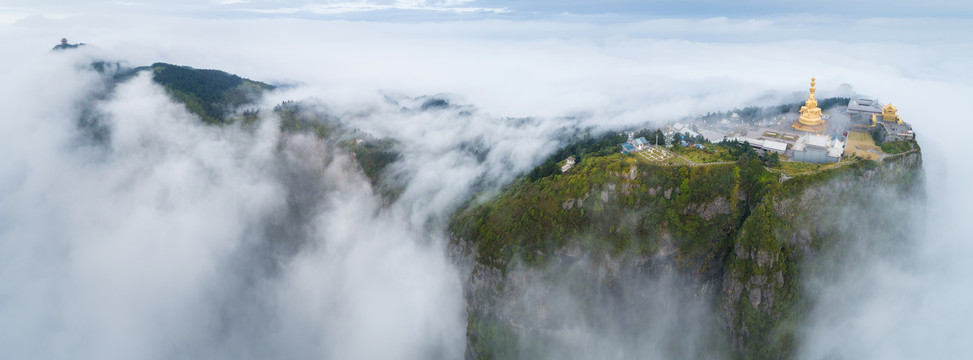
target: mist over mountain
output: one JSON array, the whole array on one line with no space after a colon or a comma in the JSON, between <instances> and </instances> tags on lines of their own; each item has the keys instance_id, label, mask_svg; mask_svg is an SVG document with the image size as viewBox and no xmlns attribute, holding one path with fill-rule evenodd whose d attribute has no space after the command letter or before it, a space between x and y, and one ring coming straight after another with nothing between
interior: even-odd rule
<instances>
[{"instance_id":1,"label":"mist over mountain","mask_svg":"<svg viewBox=\"0 0 973 360\"><path fill-rule=\"evenodd\" d=\"M222 19L82 14L60 17L44 13L2 22L5 78L0 89L0 277L0 346L8 358L367 358L450 359L491 355L524 358L870 358L961 357L968 353L971 253L967 220L969 148L961 136L972 129L958 108L973 92L969 76L960 70L971 59L965 31L942 31L969 20L876 19L812 22L784 18L660 19L621 23L485 20L415 24L274 18ZM922 154L876 165L847 166L825 177L772 184L761 179L763 166L740 162L708 168L631 167L613 162L614 153L577 152L577 173L531 178L564 151L630 130L659 128L689 116L801 102L809 75L818 77L821 98L863 94L896 104L916 130ZM66 32L89 45L48 52ZM717 198L747 193L724 210ZM854 41L838 25L856 29ZM546 198L547 185L564 186ZM732 180L735 166L746 180ZM502 230L487 238L488 226Z\"/></svg>"}]
</instances>

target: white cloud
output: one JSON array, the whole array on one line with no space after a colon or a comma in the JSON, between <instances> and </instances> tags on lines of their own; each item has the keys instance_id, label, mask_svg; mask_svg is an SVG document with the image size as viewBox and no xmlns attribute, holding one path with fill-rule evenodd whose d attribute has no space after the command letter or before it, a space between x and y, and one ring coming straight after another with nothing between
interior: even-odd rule
<instances>
[{"instance_id":1,"label":"white cloud","mask_svg":"<svg viewBox=\"0 0 973 360\"><path fill-rule=\"evenodd\" d=\"M510 12L505 8L467 7L460 6L468 1L398 1L392 2L352 1L336 1L318 4L310 4L299 7L259 8L247 8L239 10L250 12L268 14L296 14L337 15L343 14L393 10L424 11L458 13L499 13Z\"/></svg>"},{"instance_id":2,"label":"white cloud","mask_svg":"<svg viewBox=\"0 0 973 360\"><path fill-rule=\"evenodd\" d=\"M898 104L902 116L916 126L929 175L929 227L919 235L911 267L888 267L879 260L851 269L854 276L837 282L835 292L852 283L862 296L834 298L840 321L811 324L807 338L822 347L806 350L810 358L832 350L853 357L906 357L931 343L933 358L963 354L967 315L962 305L973 300L963 281L972 274L965 207L972 197L964 181L972 174L965 137L973 128L962 117L962 106L973 94L973 79L964 69L973 56L967 19L887 19L802 21L791 19L731 20L658 20L621 24L484 21L463 23L402 24L276 20L213 20L95 15L62 19L28 18L0 27L0 40L14 56L0 59L8 74L0 85L0 104L8 113L0 124L0 186L0 291L1 343L14 354L32 358L94 357L163 358L233 353L243 357L423 357L440 352L456 356L463 351L464 321L457 270L446 263L439 223L425 229L428 219L443 219L481 177L500 185L535 164L555 147L560 128L576 126L558 116L584 113L581 123L606 127L664 121L687 114L727 109L763 99L788 99L816 74L821 93L850 82L856 91ZM77 107L98 83L92 73L74 70L87 56L118 58L136 66L161 61L230 71L257 80L301 81L304 85L274 98L317 98L354 127L402 141L405 159L393 169L410 181L400 201L385 210L343 156L298 137L278 156L272 123L257 133L200 126L142 77L99 105L113 126L111 152L75 146ZM316 209L294 229L299 251L281 258L261 258L258 245L278 239L263 232L286 214L284 202L291 190L314 195ZM455 103L473 104L480 110L466 119L450 113L407 113L384 102L379 91L414 96L447 92ZM62 36L93 44L80 52L45 53ZM491 149L482 163L454 147L479 141ZM266 276L248 267L249 256L272 263ZM464 7L466 2L384 5ZM539 116L525 127L505 117ZM872 348L855 348L859 330ZM891 330L880 320L901 317Z\"/></svg>"}]
</instances>

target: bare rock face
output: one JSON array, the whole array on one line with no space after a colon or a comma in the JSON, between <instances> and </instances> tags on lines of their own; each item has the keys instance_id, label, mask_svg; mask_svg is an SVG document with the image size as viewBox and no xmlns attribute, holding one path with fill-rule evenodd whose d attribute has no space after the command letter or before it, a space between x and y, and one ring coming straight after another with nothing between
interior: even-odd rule
<instances>
[{"instance_id":1,"label":"bare rock face","mask_svg":"<svg viewBox=\"0 0 973 360\"><path fill-rule=\"evenodd\" d=\"M749 300L753 307L758 309L761 302L761 289L759 288L755 288L749 291Z\"/></svg>"},{"instance_id":2,"label":"bare rock face","mask_svg":"<svg viewBox=\"0 0 973 360\"><path fill-rule=\"evenodd\" d=\"M717 215L723 215L731 213L731 205L723 196L715 198L711 203L707 204L699 209L699 213L704 219L709 220L713 219Z\"/></svg>"},{"instance_id":3,"label":"bare rock face","mask_svg":"<svg viewBox=\"0 0 973 360\"><path fill-rule=\"evenodd\" d=\"M671 199L671 195L673 191L673 189L671 188L666 190L665 189L664 196L667 200L669 200Z\"/></svg>"},{"instance_id":4,"label":"bare rock face","mask_svg":"<svg viewBox=\"0 0 973 360\"><path fill-rule=\"evenodd\" d=\"M756 260L758 268L768 268L772 267L777 260L779 256L779 252L772 253L766 250L758 250L757 253Z\"/></svg>"},{"instance_id":5,"label":"bare rock face","mask_svg":"<svg viewBox=\"0 0 973 360\"><path fill-rule=\"evenodd\" d=\"M736 303L740 298L744 289L744 285L737 279L733 278L723 282L723 288L724 300L732 303Z\"/></svg>"},{"instance_id":6,"label":"bare rock face","mask_svg":"<svg viewBox=\"0 0 973 360\"><path fill-rule=\"evenodd\" d=\"M810 230L806 228L803 228L793 234L788 240L788 244L797 248L800 253L802 257L806 258L813 255L814 251L811 245L813 239Z\"/></svg>"},{"instance_id":7,"label":"bare rock face","mask_svg":"<svg viewBox=\"0 0 973 360\"><path fill-rule=\"evenodd\" d=\"M716 216L730 214L732 210L731 205L725 198L721 196L709 203L697 204L689 204L682 212L683 215L689 215L694 213L700 216L706 220L711 220Z\"/></svg>"},{"instance_id":8,"label":"bare rock face","mask_svg":"<svg viewBox=\"0 0 973 360\"><path fill-rule=\"evenodd\" d=\"M826 180L788 188L770 198L764 198L759 206L751 207L754 211L765 211L762 216L749 218L737 235L728 260L729 266L722 279L720 306L720 324L728 334L733 350L745 354L755 350L783 351L775 357L789 357L787 345L771 343L778 341L781 332L792 331L777 327L786 315L787 309L795 305L793 296L802 296L799 279L788 276L787 268L797 262L809 261L817 256L820 248L836 237L848 237L846 226L836 219L843 215L834 211L836 204L857 200L871 187L890 183L894 186L911 186L901 181L912 177L921 161L921 154L905 154L899 158L878 163L865 163L856 168L847 169ZM693 208L702 216L719 213L723 207L723 199L717 199L712 202ZM745 192L740 192L740 200L745 199ZM857 221L868 221L866 216Z\"/></svg>"},{"instance_id":9,"label":"bare rock face","mask_svg":"<svg viewBox=\"0 0 973 360\"><path fill-rule=\"evenodd\" d=\"M626 183L621 184L621 192L626 195L630 195L632 191L631 192L632 187L632 183L628 182L624 182Z\"/></svg>"},{"instance_id":10,"label":"bare rock face","mask_svg":"<svg viewBox=\"0 0 973 360\"><path fill-rule=\"evenodd\" d=\"M749 320L743 317L745 313L753 313L742 311L742 307L748 307L774 319L774 303L777 297L777 293L784 288L783 269L784 265L780 260L779 248L773 249L762 249L756 244L745 245L738 241L733 248L733 256L748 265L742 268L730 269L723 278L722 293L722 298L720 302L721 316L721 324L729 333L731 342L737 351L746 351L743 340L751 334L748 327Z\"/></svg>"}]
</instances>

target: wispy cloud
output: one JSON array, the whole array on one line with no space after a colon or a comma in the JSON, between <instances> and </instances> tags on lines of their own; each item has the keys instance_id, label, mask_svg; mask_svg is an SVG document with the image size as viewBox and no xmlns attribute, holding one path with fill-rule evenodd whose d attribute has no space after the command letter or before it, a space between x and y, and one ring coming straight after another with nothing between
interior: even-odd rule
<instances>
[{"instance_id":1,"label":"wispy cloud","mask_svg":"<svg viewBox=\"0 0 973 360\"><path fill-rule=\"evenodd\" d=\"M337 15L351 13L357 13L394 10L415 11L445 12L462 14L475 13L501 13L510 12L508 8L486 7L477 7L463 6L471 1L403 1L385 2L363 1L339 1L320 4L311 4L298 7L263 8L241 8L237 10L248 12L268 14L303 14L326 15Z\"/></svg>"},{"instance_id":2,"label":"wispy cloud","mask_svg":"<svg viewBox=\"0 0 973 360\"><path fill-rule=\"evenodd\" d=\"M689 114L786 99L805 88L808 76L817 75L821 93L849 82L856 91L895 103L919 134L929 175L930 226L917 235L910 265L882 271L884 264L869 257L851 267L826 300L845 318L810 325L806 338L810 357L831 351L869 359L920 354L935 358L964 357L972 292L964 285L973 272L967 215L971 149L958 135L973 131L955 109L973 96L968 19L799 20L669 19L616 24L489 21L406 24L278 19L212 21L172 17L93 15L58 20L34 19L0 27L0 41L13 56L0 57L0 68L13 69L0 85L0 103L9 116L0 125L0 286L1 348L23 358L107 357L152 358L235 356L239 358L417 358L462 356L465 329L460 271L447 262L442 227L433 226L485 179L494 187L529 169L560 144L558 135L580 126L611 128L665 121ZM97 76L83 68L87 60L104 58L126 60L134 66L161 61L225 70L255 79L299 82L305 85L272 94L263 111L285 99L316 99L354 128L401 141L404 158L391 169L408 182L398 203L385 207L347 155L297 135L282 143L272 120L253 134L238 128L215 129L200 125L145 77L134 78L110 98L93 102L88 96L100 88ZM113 129L108 151L77 147L79 104L91 102ZM452 102L474 104L475 112L409 112L384 100L387 92L407 97L448 92ZM61 35L95 45L77 52L46 53ZM455 7L477 8L468 2L431 3L383 5L390 8ZM598 349L618 344L597 335L586 339ZM889 328L880 321L917 309ZM868 331L869 348L858 347L859 331ZM459 145L480 144L480 157ZM308 215L288 223L290 210ZM858 296L839 296L852 287ZM276 252L296 243L292 252ZM639 345L636 337L621 343Z\"/></svg>"}]
</instances>

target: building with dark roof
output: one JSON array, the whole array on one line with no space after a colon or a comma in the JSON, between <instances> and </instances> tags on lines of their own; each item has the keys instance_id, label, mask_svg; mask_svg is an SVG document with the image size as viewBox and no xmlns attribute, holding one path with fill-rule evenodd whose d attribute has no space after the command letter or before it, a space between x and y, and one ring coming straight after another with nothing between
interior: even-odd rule
<instances>
[{"instance_id":1,"label":"building with dark roof","mask_svg":"<svg viewBox=\"0 0 973 360\"><path fill-rule=\"evenodd\" d=\"M867 131L867 129L875 126L874 117L881 114L883 110L881 105L876 100L867 98L857 98L849 101L849 104L846 110L850 117L852 130Z\"/></svg>"}]
</instances>

